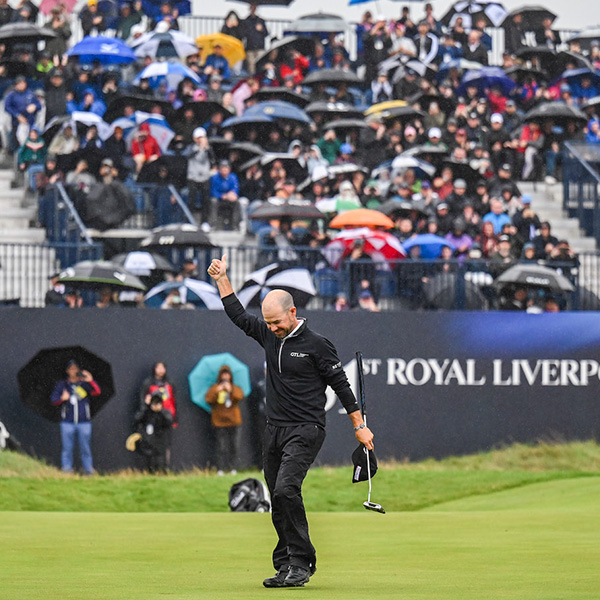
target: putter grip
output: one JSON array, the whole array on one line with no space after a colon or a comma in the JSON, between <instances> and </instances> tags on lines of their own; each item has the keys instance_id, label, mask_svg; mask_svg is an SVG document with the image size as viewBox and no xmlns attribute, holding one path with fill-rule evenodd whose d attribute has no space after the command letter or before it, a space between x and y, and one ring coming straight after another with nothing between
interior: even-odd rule
<instances>
[{"instance_id":1,"label":"putter grip","mask_svg":"<svg viewBox=\"0 0 600 600\"><path fill-rule=\"evenodd\" d=\"M364 378L363 357L362 352L358 351L355 354L357 366L358 376L359 393L359 397L361 408L361 412L364 416L366 413L366 409L365 386Z\"/></svg>"}]
</instances>

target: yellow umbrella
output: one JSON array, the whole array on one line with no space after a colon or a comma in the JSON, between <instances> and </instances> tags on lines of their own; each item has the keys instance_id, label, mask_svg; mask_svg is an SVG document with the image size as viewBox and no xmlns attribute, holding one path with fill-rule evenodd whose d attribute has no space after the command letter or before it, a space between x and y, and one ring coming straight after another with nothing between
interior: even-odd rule
<instances>
[{"instance_id":1,"label":"yellow umbrella","mask_svg":"<svg viewBox=\"0 0 600 600\"><path fill-rule=\"evenodd\" d=\"M235 37L221 33L213 33L215 34L201 35L196 38L196 43L200 51L200 55L201 65L205 61L208 55L212 53L216 45L220 45L223 51L223 54L231 66L244 59L246 55L243 43Z\"/></svg>"},{"instance_id":2,"label":"yellow umbrella","mask_svg":"<svg viewBox=\"0 0 600 600\"><path fill-rule=\"evenodd\" d=\"M382 102L371 106L364 112L365 116L378 113L387 110L394 108L407 106L408 102L401 100L392 100L390 101Z\"/></svg>"}]
</instances>

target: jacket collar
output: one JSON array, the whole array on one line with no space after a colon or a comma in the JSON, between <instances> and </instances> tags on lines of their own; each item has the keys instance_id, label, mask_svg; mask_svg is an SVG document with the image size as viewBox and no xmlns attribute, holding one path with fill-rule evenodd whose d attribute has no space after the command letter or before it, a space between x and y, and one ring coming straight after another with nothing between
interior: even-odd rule
<instances>
[{"instance_id":1,"label":"jacket collar","mask_svg":"<svg viewBox=\"0 0 600 600\"><path fill-rule=\"evenodd\" d=\"M291 333L289 333L286 337L281 340L284 341L290 338L295 337L298 335L305 329L306 325L306 319L304 318L300 318L298 319L299 323L298 324Z\"/></svg>"}]
</instances>

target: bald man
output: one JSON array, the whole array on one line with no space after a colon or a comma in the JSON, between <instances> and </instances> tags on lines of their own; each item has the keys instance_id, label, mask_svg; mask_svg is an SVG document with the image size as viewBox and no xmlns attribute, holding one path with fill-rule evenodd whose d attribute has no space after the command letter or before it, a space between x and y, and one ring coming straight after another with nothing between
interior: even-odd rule
<instances>
[{"instance_id":1,"label":"bald man","mask_svg":"<svg viewBox=\"0 0 600 600\"><path fill-rule=\"evenodd\" d=\"M236 326L253 338L264 348L267 366L267 385L266 400L267 422L264 437L263 451L264 475L272 499L272 520L278 536L278 542L273 552L273 564L277 574L262 581L267 588L300 587L307 583L316 570L316 551L310 540L308 524L301 494L302 483L325 438L325 390L328 385L336 392L351 420L357 440L369 449L373 449L373 434L365 425L355 397L351 389L332 342L307 328L306 319L298 318L292 296L283 290L274 290L268 293L262 303L262 320L246 312L234 293L227 275L226 255L220 260L214 259L208 269L209 275L216 281L226 313Z\"/></svg>"}]
</instances>

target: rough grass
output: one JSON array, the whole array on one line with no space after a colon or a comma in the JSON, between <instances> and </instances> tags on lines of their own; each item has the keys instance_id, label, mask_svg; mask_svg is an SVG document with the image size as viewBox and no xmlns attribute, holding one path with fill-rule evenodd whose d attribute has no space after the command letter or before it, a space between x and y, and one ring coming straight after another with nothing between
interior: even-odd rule
<instances>
[{"instance_id":1,"label":"rough grass","mask_svg":"<svg viewBox=\"0 0 600 600\"><path fill-rule=\"evenodd\" d=\"M235 476L218 477L211 472L197 471L157 476L151 476L131 471L90 477L63 474L60 470L24 455L0 452L0 510L38 511L116 512L227 512L228 490L233 483L245 477L262 477L258 472L241 473ZM380 465L380 471L373 480L372 500L380 503L389 511L414 511L461 499L513 489L535 483L574 478L591 477L600 473L600 447L595 441L564 444L545 442L533 445L520 444L474 455L413 463L388 463ZM318 512L360 512L367 493L367 483L351 485L351 467L330 468L324 467L311 469L303 489L307 510Z\"/></svg>"}]
</instances>

